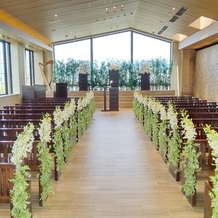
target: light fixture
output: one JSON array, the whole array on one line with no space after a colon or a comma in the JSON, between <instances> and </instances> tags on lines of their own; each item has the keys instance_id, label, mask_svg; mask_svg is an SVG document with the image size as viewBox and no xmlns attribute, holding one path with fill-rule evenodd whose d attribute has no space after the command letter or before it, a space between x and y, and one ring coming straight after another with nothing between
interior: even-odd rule
<instances>
[{"instance_id":1,"label":"light fixture","mask_svg":"<svg viewBox=\"0 0 218 218\"><path fill-rule=\"evenodd\" d=\"M107 15L109 13L109 9L107 8L105 10Z\"/></svg>"},{"instance_id":2,"label":"light fixture","mask_svg":"<svg viewBox=\"0 0 218 218\"><path fill-rule=\"evenodd\" d=\"M113 12L116 12L116 7L114 5L113 10Z\"/></svg>"},{"instance_id":3,"label":"light fixture","mask_svg":"<svg viewBox=\"0 0 218 218\"><path fill-rule=\"evenodd\" d=\"M121 5L121 11L125 10L124 9L124 5Z\"/></svg>"}]
</instances>

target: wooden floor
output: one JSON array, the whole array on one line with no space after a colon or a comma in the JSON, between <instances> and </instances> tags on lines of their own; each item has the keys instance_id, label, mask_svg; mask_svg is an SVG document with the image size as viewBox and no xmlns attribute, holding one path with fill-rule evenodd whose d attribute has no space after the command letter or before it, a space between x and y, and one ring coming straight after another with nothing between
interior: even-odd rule
<instances>
[{"instance_id":1,"label":"wooden floor","mask_svg":"<svg viewBox=\"0 0 218 218\"><path fill-rule=\"evenodd\" d=\"M140 125L133 114L132 109L122 109L118 112L106 112L96 111L89 127L87 131L79 143L77 143L73 149L71 157L66 166L60 181L54 182L54 195L49 197L44 207L38 207L37 193L38 185L34 179L32 183L33 199L33 215L37 215L38 218L66 218L68 217L81 218L167 218L171 217L176 218L203 218L203 193L199 193L196 207L192 208L186 199L182 194L180 188L180 182L175 182L169 173L167 167L160 157L159 152L156 151L152 143L143 131ZM0 218L9 217L9 204L2 204L0 207ZM204 181L202 180L199 185L199 192L203 192L203 187Z\"/></svg>"}]
</instances>

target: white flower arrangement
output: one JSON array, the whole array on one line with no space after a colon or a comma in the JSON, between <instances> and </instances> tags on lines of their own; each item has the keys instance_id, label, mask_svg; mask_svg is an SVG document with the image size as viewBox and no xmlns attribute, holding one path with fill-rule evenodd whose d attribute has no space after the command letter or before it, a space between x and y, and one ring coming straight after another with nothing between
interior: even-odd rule
<instances>
[{"instance_id":1,"label":"white flower arrangement","mask_svg":"<svg viewBox=\"0 0 218 218\"><path fill-rule=\"evenodd\" d=\"M115 64L111 64L109 67L110 72L111 71L114 70L115 71L119 70L119 66Z\"/></svg>"},{"instance_id":2,"label":"white flower arrangement","mask_svg":"<svg viewBox=\"0 0 218 218\"><path fill-rule=\"evenodd\" d=\"M40 136L40 140L43 142L49 142L51 139L51 118L49 114L45 114L44 118L42 119L40 125L39 123L40 127L39 126L38 130Z\"/></svg>"},{"instance_id":3,"label":"white flower arrangement","mask_svg":"<svg viewBox=\"0 0 218 218\"><path fill-rule=\"evenodd\" d=\"M139 70L139 74L146 74L144 73L151 74L152 73L149 63L145 62L143 62L140 69Z\"/></svg>"},{"instance_id":4,"label":"white flower arrangement","mask_svg":"<svg viewBox=\"0 0 218 218\"><path fill-rule=\"evenodd\" d=\"M60 127L62 124L64 120L62 110L61 112L60 106L58 106L54 109L56 110L53 112L54 120L54 122L56 126L56 127Z\"/></svg>"},{"instance_id":5,"label":"white flower arrangement","mask_svg":"<svg viewBox=\"0 0 218 218\"><path fill-rule=\"evenodd\" d=\"M80 63L79 67L77 69L77 74L82 74L86 75L89 74L89 69L88 65L84 63Z\"/></svg>"},{"instance_id":6,"label":"white flower arrangement","mask_svg":"<svg viewBox=\"0 0 218 218\"><path fill-rule=\"evenodd\" d=\"M159 107L160 114L160 118L163 122L164 121L168 119L166 109L161 103L160 105L160 109Z\"/></svg>"},{"instance_id":7,"label":"white flower arrangement","mask_svg":"<svg viewBox=\"0 0 218 218\"><path fill-rule=\"evenodd\" d=\"M155 99L151 99L151 104L152 102L151 107L153 114L157 114L159 111L160 106L160 102L156 101Z\"/></svg>"},{"instance_id":8,"label":"white flower arrangement","mask_svg":"<svg viewBox=\"0 0 218 218\"><path fill-rule=\"evenodd\" d=\"M15 166L16 164L16 171L20 170L18 169L22 164L22 160L27 157L27 153L31 152L32 150L32 145L34 138L33 133L34 125L31 123L29 123L26 127L25 125L23 132L21 133L17 136L17 140L15 141L12 150L12 154L11 161Z\"/></svg>"},{"instance_id":9,"label":"white flower arrangement","mask_svg":"<svg viewBox=\"0 0 218 218\"><path fill-rule=\"evenodd\" d=\"M70 116L73 116L75 112L76 106L75 99L71 99L70 103L70 107L69 110Z\"/></svg>"},{"instance_id":10,"label":"white flower arrangement","mask_svg":"<svg viewBox=\"0 0 218 218\"><path fill-rule=\"evenodd\" d=\"M175 111L173 106L172 103L169 103L168 106L167 115L170 125L172 129L177 128L178 121L177 118L177 112Z\"/></svg>"},{"instance_id":11,"label":"white flower arrangement","mask_svg":"<svg viewBox=\"0 0 218 218\"><path fill-rule=\"evenodd\" d=\"M214 160L217 167L218 163L218 133L213 129L212 129L210 125L206 125L204 128L205 134L206 132L207 139L209 144L212 149L212 156L214 157L213 160Z\"/></svg>"},{"instance_id":12,"label":"white flower arrangement","mask_svg":"<svg viewBox=\"0 0 218 218\"><path fill-rule=\"evenodd\" d=\"M64 110L62 112L63 119L64 121L68 121L69 120L71 111L69 110L71 110L70 107L70 103L68 102L66 102L64 106Z\"/></svg>"},{"instance_id":13,"label":"white flower arrangement","mask_svg":"<svg viewBox=\"0 0 218 218\"><path fill-rule=\"evenodd\" d=\"M147 103L148 109L150 109L151 111L153 102L152 98L149 97Z\"/></svg>"},{"instance_id":14,"label":"white flower arrangement","mask_svg":"<svg viewBox=\"0 0 218 218\"><path fill-rule=\"evenodd\" d=\"M183 134L183 138L188 139L186 140L194 141L196 137L196 133L194 125L192 121L192 119L190 119L188 115L184 114L183 119L181 121L181 125L183 128L182 132Z\"/></svg>"},{"instance_id":15,"label":"white flower arrangement","mask_svg":"<svg viewBox=\"0 0 218 218\"><path fill-rule=\"evenodd\" d=\"M86 107L91 101L93 98L94 100L94 92L92 91L88 92L87 92L85 96L80 98L79 97L78 104L78 109L79 111Z\"/></svg>"},{"instance_id":16,"label":"white flower arrangement","mask_svg":"<svg viewBox=\"0 0 218 218\"><path fill-rule=\"evenodd\" d=\"M143 100L143 104L146 108L148 104L148 97L144 96Z\"/></svg>"}]
</instances>

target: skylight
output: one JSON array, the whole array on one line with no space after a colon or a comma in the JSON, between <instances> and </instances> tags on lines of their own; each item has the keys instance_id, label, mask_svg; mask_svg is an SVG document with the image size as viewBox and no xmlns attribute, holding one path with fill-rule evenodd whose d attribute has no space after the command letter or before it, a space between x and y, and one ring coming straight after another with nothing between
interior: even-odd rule
<instances>
[{"instance_id":1,"label":"skylight","mask_svg":"<svg viewBox=\"0 0 218 218\"><path fill-rule=\"evenodd\" d=\"M193 27L197 29L201 29L199 30L203 29L208 26L214 23L215 22L217 21L212 19L202 16L196 20L189 25L191 27Z\"/></svg>"}]
</instances>

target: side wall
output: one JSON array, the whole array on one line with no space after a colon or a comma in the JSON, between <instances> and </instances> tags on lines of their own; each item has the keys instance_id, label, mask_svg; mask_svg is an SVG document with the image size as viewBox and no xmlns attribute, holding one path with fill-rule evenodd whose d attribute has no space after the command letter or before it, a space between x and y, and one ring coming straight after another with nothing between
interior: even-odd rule
<instances>
[{"instance_id":1,"label":"side wall","mask_svg":"<svg viewBox=\"0 0 218 218\"><path fill-rule=\"evenodd\" d=\"M196 52L195 61L195 69L193 77L194 81L193 91L193 95L200 98L205 99L212 101L216 101L218 102L218 54L218 45L216 45L200 50Z\"/></svg>"}]
</instances>

